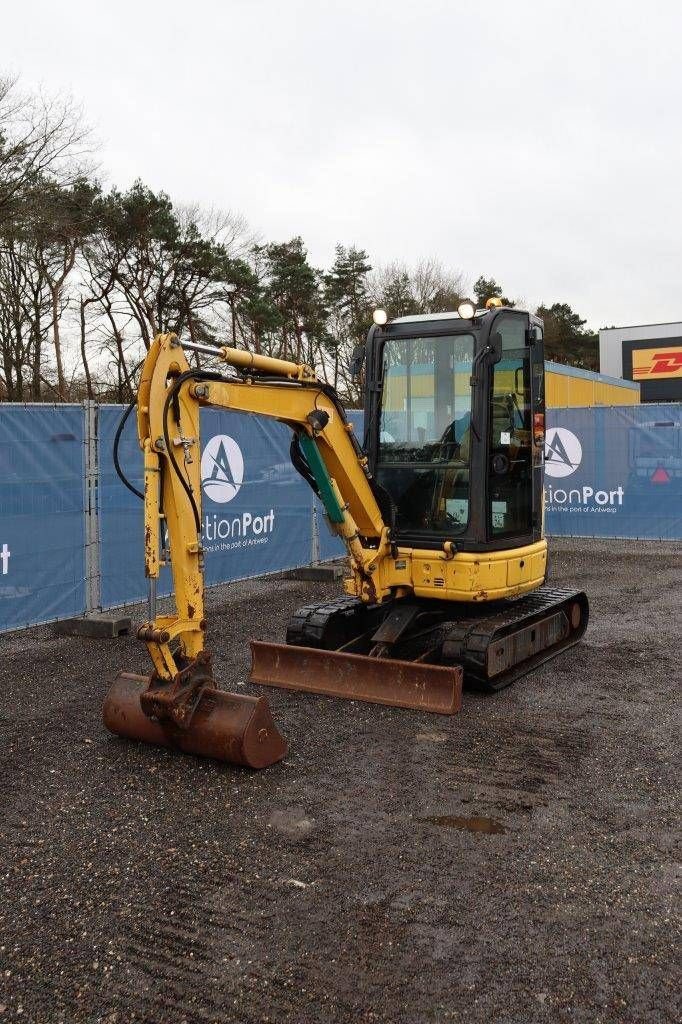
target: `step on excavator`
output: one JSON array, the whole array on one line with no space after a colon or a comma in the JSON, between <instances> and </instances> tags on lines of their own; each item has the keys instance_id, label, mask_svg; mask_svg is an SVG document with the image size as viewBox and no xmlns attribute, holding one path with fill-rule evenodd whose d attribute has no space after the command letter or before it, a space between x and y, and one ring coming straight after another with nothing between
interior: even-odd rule
<instances>
[{"instance_id":1,"label":"step on excavator","mask_svg":"<svg viewBox=\"0 0 682 1024\"><path fill-rule=\"evenodd\" d=\"M257 684L451 715L461 709L462 685L494 692L579 641L589 621L586 594L547 584L547 543L544 537L543 486L545 424L543 326L537 317L490 299L483 311L464 301L456 312L389 319L378 309L365 343L353 353L354 374L364 373L364 442L360 445L336 392L307 365L232 348L183 342L171 333L157 336L143 365L137 400L137 430L144 458L144 529L146 574L153 585L163 564L171 562L176 610L143 624L137 635L148 647L154 669L149 676L121 673L112 684L104 705L104 723L115 734L254 768L263 768L283 758L287 744L276 728L266 698L225 692L216 685L205 641L200 409L211 406L271 417L292 428L291 460L321 501L330 528L345 544L349 561L343 596L297 609L289 623L284 644L252 641L251 681ZM190 368L188 352L209 354L224 371Z\"/></svg>"}]
</instances>

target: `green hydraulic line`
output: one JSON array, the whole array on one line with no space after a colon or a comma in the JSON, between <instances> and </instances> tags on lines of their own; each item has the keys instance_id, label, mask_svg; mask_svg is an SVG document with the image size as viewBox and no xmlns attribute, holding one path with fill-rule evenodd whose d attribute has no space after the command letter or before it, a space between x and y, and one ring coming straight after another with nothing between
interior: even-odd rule
<instances>
[{"instance_id":1,"label":"green hydraulic line","mask_svg":"<svg viewBox=\"0 0 682 1024\"><path fill-rule=\"evenodd\" d=\"M317 485L320 497L323 503L330 522L339 524L344 522L344 512L334 492L329 474L322 458L315 440L303 432L299 437L300 447Z\"/></svg>"}]
</instances>

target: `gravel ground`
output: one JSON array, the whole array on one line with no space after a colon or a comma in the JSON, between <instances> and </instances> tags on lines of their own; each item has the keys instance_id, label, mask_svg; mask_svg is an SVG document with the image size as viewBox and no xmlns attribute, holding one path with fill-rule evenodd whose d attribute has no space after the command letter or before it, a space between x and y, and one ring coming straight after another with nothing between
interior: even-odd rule
<instances>
[{"instance_id":1,"label":"gravel ground","mask_svg":"<svg viewBox=\"0 0 682 1024\"><path fill-rule=\"evenodd\" d=\"M259 774L128 743L104 733L99 712L109 681L119 667L146 672L146 651L131 638L107 642L55 637L46 627L0 637L3 695L0 723L0 874L0 1019L40 1022L259 1022L543 1022L680 1021L679 920L675 915L680 873L679 826L680 547L629 542L555 542L553 578L586 588L592 603L592 623L582 644L496 697L465 695L464 711L453 719L275 691L269 693L276 721L291 743L285 762ZM218 676L227 688L242 687L247 671L247 636L282 639L286 620L297 605L336 593L335 585L269 579L212 590L209 617Z\"/></svg>"}]
</instances>

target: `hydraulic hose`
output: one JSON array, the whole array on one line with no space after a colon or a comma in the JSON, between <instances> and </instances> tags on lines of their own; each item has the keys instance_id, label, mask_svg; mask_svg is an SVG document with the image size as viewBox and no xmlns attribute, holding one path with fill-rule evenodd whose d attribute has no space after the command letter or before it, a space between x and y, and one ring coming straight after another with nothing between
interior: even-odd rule
<instances>
[{"instance_id":1,"label":"hydraulic hose","mask_svg":"<svg viewBox=\"0 0 682 1024\"><path fill-rule=\"evenodd\" d=\"M168 414L171 403L176 396L180 388L187 380L210 381L226 381L225 377L218 373L196 370L189 370L177 377L168 390L164 404L162 420L166 453L173 469L187 496L191 506L197 534L201 534L201 520L197 503L191 485L181 471L176 459L170 439L168 427Z\"/></svg>"},{"instance_id":2,"label":"hydraulic hose","mask_svg":"<svg viewBox=\"0 0 682 1024\"><path fill-rule=\"evenodd\" d=\"M316 495L320 496L318 485L311 471L308 463L301 449L300 444L299 436L297 432L293 432L290 448L290 457L293 467L303 478L308 484Z\"/></svg>"},{"instance_id":3,"label":"hydraulic hose","mask_svg":"<svg viewBox=\"0 0 682 1024\"><path fill-rule=\"evenodd\" d=\"M140 499L144 501L144 494L137 489L127 478L122 468L118 457L120 441L125 424L130 414L137 403L135 398L124 412L118 425L113 444L113 459L116 472L124 485L134 494ZM144 361L143 358L134 368L130 376L134 377Z\"/></svg>"},{"instance_id":4,"label":"hydraulic hose","mask_svg":"<svg viewBox=\"0 0 682 1024\"><path fill-rule=\"evenodd\" d=\"M126 476L121 466L119 458L119 449L120 441L125 425L130 414L136 405L136 400L133 400L124 412L119 422L116 432L113 445L113 457L114 465L117 475L125 486L129 490L140 499L144 501L144 494L137 489L129 480Z\"/></svg>"}]
</instances>

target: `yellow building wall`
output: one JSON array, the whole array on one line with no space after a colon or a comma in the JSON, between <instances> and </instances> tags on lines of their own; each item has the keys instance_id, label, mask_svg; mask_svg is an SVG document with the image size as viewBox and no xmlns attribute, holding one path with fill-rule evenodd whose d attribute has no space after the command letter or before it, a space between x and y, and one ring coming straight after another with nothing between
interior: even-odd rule
<instances>
[{"instance_id":1,"label":"yellow building wall","mask_svg":"<svg viewBox=\"0 0 682 1024\"><path fill-rule=\"evenodd\" d=\"M596 377L592 379L556 373L547 368L545 380L545 394L547 408L635 405L640 403L639 389L603 381Z\"/></svg>"},{"instance_id":2,"label":"yellow building wall","mask_svg":"<svg viewBox=\"0 0 682 1024\"><path fill-rule=\"evenodd\" d=\"M546 366L545 383L545 398L547 408L640 405L640 387L627 386L630 382L622 384L606 381L597 374L590 378L553 371L550 364ZM387 379L387 385L383 405L385 411L403 410L406 395L405 376L392 373ZM434 392L432 375L416 373L411 377L411 394L413 399L429 397ZM468 395L470 387L470 369L455 372L455 395L463 397ZM515 382L513 371L508 372L508 383L504 381L505 373L498 370L497 375L498 385L507 385L510 392L514 390Z\"/></svg>"}]
</instances>

